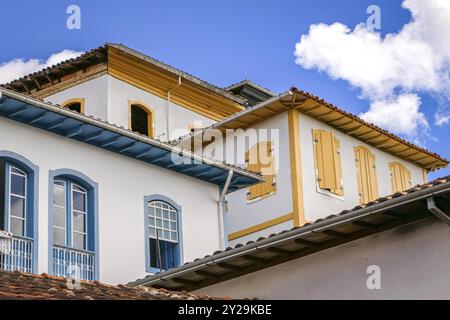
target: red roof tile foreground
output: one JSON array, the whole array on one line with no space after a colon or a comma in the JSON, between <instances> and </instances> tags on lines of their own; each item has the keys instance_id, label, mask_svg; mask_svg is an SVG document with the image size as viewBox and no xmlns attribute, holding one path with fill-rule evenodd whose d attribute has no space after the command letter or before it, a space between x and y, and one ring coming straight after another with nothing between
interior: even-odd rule
<instances>
[{"instance_id":1,"label":"red roof tile foreground","mask_svg":"<svg viewBox=\"0 0 450 320\"><path fill-rule=\"evenodd\" d=\"M67 279L50 276L45 274L39 275L26 274L16 271L12 272L0 271L0 300L218 300L205 295L201 296L192 294L185 292L176 292L163 289L156 289L145 287L135 287L133 288L121 285L116 286L108 285L97 282L81 282L79 289L69 289Z\"/></svg>"}]
</instances>

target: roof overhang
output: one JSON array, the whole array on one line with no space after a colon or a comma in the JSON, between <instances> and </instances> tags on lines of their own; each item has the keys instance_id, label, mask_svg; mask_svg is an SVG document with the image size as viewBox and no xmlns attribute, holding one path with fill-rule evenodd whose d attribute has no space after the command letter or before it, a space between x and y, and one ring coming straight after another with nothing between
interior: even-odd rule
<instances>
[{"instance_id":1,"label":"roof overhang","mask_svg":"<svg viewBox=\"0 0 450 320\"><path fill-rule=\"evenodd\" d=\"M290 91L272 98L229 117L205 129L219 129L224 132L227 129L248 128L279 114L291 109L295 109L308 116L324 123L342 132L378 149L415 164L429 171L447 167L449 163L447 159L409 142L387 131L365 121L360 118L341 109L309 93L293 88ZM187 136L173 142L174 144L181 145L190 140L193 136ZM194 133L194 137L202 135L202 131Z\"/></svg>"},{"instance_id":2,"label":"roof overhang","mask_svg":"<svg viewBox=\"0 0 450 320\"><path fill-rule=\"evenodd\" d=\"M352 241L433 216L428 210L427 201L432 197L439 208L445 212L450 212L450 177L449 177L388 197L382 198L364 207L360 206L328 217L302 227L289 230L264 238L249 242L245 245L239 245L189 263L177 268L132 282L131 286L141 285L161 288L192 291L232 279L312 254Z\"/></svg>"},{"instance_id":3,"label":"roof overhang","mask_svg":"<svg viewBox=\"0 0 450 320\"><path fill-rule=\"evenodd\" d=\"M198 156L190 152L147 137L97 119L87 116L4 89L0 89L0 116L32 126L52 133L97 147L125 156L167 169L223 187L231 169L234 173L229 188L230 192L264 181L262 177L258 175L237 167L231 166L219 161Z\"/></svg>"}]
</instances>

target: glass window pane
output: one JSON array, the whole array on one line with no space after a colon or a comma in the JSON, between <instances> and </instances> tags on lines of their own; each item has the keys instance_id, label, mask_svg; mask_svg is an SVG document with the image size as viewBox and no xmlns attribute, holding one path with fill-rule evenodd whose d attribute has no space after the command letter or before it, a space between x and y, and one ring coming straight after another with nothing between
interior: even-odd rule
<instances>
[{"instance_id":1,"label":"glass window pane","mask_svg":"<svg viewBox=\"0 0 450 320\"><path fill-rule=\"evenodd\" d=\"M170 232L165 230L164 230L164 237L163 235L164 239L170 239Z\"/></svg>"},{"instance_id":2,"label":"glass window pane","mask_svg":"<svg viewBox=\"0 0 450 320\"><path fill-rule=\"evenodd\" d=\"M73 209L79 211L86 212L86 203L85 198L86 200L86 195L83 193L79 193L81 192L74 191L73 194Z\"/></svg>"},{"instance_id":3,"label":"glass window pane","mask_svg":"<svg viewBox=\"0 0 450 320\"><path fill-rule=\"evenodd\" d=\"M66 212L64 208L54 207L53 210L54 216L53 214L54 225L62 228L66 228Z\"/></svg>"},{"instance_id":4,"label":"glass window pane","mask_svg":"<svg viewBox=\"0 0 450 320\"><path fill-rule=\"evenodd\" d=\"M171 232L171 240L173 241L177 241L177 233L175 232Z\"/></svg>"},{"instance_id":5,"label":"glass window pane","mask_svg":"<svg viewBox=\"0 0 450 320\"><path fill-rule=\"evenodd\" d=\"M65 230L56 228L53 228L53 242L55 245L64 246L66 245L66 234Z\"/></svg>"},{"instance_id":6,"label":"glass window pane","mask_svg":"<svg viewBox=\"0 0 450 320\"><path fill-rule=\"evenodd\" d=\"M149 237L154 238L156 237L156 233L155 228L149 228Z\"/></svg>"},{"instance_id":7,"label":"glass window pane","mask_svg":"<svg viewBox=\"0 0 450 320\"><path fill-rule=\"evenodd\" d=\"M170 222L170 228L172 231L176 231L177 230L176 226L176 222Z\"/></svg>"},{"instance_id":8,"label":"glass window pane","mask_svg":"<svg viewBox=\"0 0 450 320\"><path fill-rule=\"evenodd\" d=\"M151 217L149 217L149 224L150 226L154 226L155 224L155 218Z\"/></svg>"},{"instance_id":9,"label":"glass window pane","mask_svg":"<svg viewBox=\"0 0 450 320\"><path fill-rule=\"evenodd\" d=\"M170 224L169 221L165 220L163 222L163 226L165 229L169 229L170 228Z\"/></svg>"},{"instance_id":10,"label":"glass window pane","mask_svg":"<svg viewBox=\"0 0 450 320\"><path fill-rule=\"evenodd\" d=\"M20 175L26 175L24 172L14 167L11 167L11 171L12 173L16 173Z\"/></svg>"},{"instance_id":11,"label":"glass window pane","mask_svg":"<svg viewBox=\"0 0 450 320\"><path fill-rule=\"evenodd\" d=\"M54 186L53 191L53 203L59 206L65 207L66 204L64 203L66 202L65 197L65 188L60 186Z\"/></svg>"},{"instance_id":12,"label":"glass window pane","mask_svg":"<svg viewBox=\"0 0 450 320\"><path fill-rule=\"evenodd\" d=\"M155 222L156 222L156 226L158 227L162 227L162 220L160 219L156 219Z\"/></svg>"},{"instance_id":13,"label":"glass window pane","mask_svg":"<svg viewBox=\"0 0 450 320\"><path fill-rule=\"evenodd\" d=\"M84 193L87 191L83 188L75 184L73 184L73 190L78 191Z\"/></svg>"},{"instance_id":14,"label":"glass window pane","mask_svg":"<svg viewBox=\"0 0 450 320\"><path fill-rule=\"evenodd\" d=\"M176 212L171 211L170 214L170 220L174 220L175 222L176 218Z\"/></svg>"},{"instance_id":15,"label":"glass window pane","mask_svg":"<svg viewBox=\"0 0 450 320\"><path fill-rule=\"evenodd\" d=\"M82 234L74 232L73 235L73 247L76 249L81 250L85 250L85 240L86 238L84 234Z\"/></svg>"},{"instance_id":16,"label":"glass window pane","mask_svg":"<svg viewBox=\"0 0 450 320\"><path fill-rule=\"evenodd\" d=\"M21 236L25 236L24 231L24 220L19 219L12 217L11 216L10 223L10 230L14 235Z\"/></svg>"},{"instance_id":17,"label":"glass window pane","mask_svg":"<svg viewBox=\"0 0 450 320\"><path fill-rule=\"evenodd\" d=\"M149 207L149 214L150 216L154 216L155 215L155 211L154 207L150 206Z\"/></svg>"},{"instance_id":18,"label":"glass window pane","mask_svg":"<svg viewBox=\"0 0 450 320\"><path fill-rule=\"evenodd\" d=\"M26 178L22 176L17 176L19 175L12 174L10 178L11 179L10 184L11 182L11 193L13 194L25 196L25 192Z\"/></svg>"},{"instance_id":19,"label":"glass window pane","mask_svg":"<svg viewBox=\"0 0 450 320\"><path fill-rule=\"evenodd\" d=\"M61 180L56 180L55 179L54 184L60 186L65 187L65 182Z\"/></svg>"},{"instance_id":20,"label":"glass window pane","mask_svg":"<svg viewBox=\"0 0 450 320\"><path fill-rule=\"evenodd\" d=\"M86 227L85 229L86 224L85 223L86 215L82 213L74 212L73 213L73 230L85 233L86 231Z\"/></svg>"},{"instance_id":21,"label":"glass window pane","mask_svg":"<svg viewBox=\"0 0 450 320\"><path fill-rule=\"evenodd\" d=\"M162 218L162 212L160 208L156 208L155 211L155 216L160 218L161 216Z\"/></svg>"},{"instance_id":22,"label":"glass window pane","mask_svg":"<svg viewBox=\"0 0 450 320\"><path fill-rule=\"evenodd\" d=\"M25 216L25 199L11 195L11 206L10 211L12 216L20 217L24 218Z\"/></svg>"},{"instance_id":23,"label":"glass window pane","mask_svg":"<svg viewBox=\"0 0 450 320\"><path fill-rule=\"evenodd\" d=\"M163 213L163 218L165 219L169 219L169 212L166 210L164 210Z\"/></svg>"}]
</instances>

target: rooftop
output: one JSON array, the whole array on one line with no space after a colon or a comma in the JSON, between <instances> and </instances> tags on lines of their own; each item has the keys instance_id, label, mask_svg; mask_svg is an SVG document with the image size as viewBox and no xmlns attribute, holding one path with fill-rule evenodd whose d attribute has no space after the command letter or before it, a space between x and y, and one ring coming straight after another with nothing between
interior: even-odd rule
<instances>
[{"instance_id":1,"label":"rooftop","mask_svg":"<svg viewBox=\"0 0 450 320\"><path fill-rule=\"evenodd\" d=\"M0 271L0 300L218 300L205 295L196 295L185 292L175 292L162 289L158 289L142 287L135 287L133 288L121 285L116 286L108 285L97 282L92 283L88 282L81 282L79 288L70 289L67 285L68 281L67 279L50 276L46 274L38 275L25 274L16 271L14 272Z\"/></svg>"},{"instance_id":2,"label":"rooftop","mask_svg":"<svg viewBox=\"0 0 450 320\"><path fill-rule=\"evenodd\" d=\"M370 203L337 213L311 223L275 234L229 248L223 251L218 251L209 256L197 259L182 266L132 282L131 286L140 285L177 290L195 290L245 275L324 250L377 233L407 224L436 216L450 224L450 218L439 216L430 207L430 199L442 212L450 212L450 176L448 176L389 196L380 198Z\"/></svg>"}]
</instances>

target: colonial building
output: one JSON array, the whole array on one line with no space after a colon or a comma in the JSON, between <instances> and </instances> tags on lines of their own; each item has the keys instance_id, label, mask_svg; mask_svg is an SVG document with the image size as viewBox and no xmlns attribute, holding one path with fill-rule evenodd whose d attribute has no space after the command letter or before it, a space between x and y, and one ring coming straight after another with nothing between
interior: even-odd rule
<instances>
[{"instance_id":1,"label":"colonial building","mask_svg":"<svg viewBox=\"0 0 450 320\"><path fill-rule=\"evenodd\" d=\"M6 84L0 90L0 210L0 269L47 274L58 276L78 276L85 280L100 280L106 283L122 283L147 276L145 284L161 279L157 272L180 269L185 262L234 245L303 226L329 215L426 182L428 172L447 166L447 160L360 119L310 94L294 88L283 94L278 95L247 80L222 89L122 45L108 44L76 58ZM223 133L229 129L240 129L232 135L212 141L204 138L212 131ZM240 269L238 264L224 262L222 270ZM174 283L191 283L199 280L175 277ZM231 154L207 151L225 149L237 145ZM257 132L256 140L247 136L250 128ZM252 257L253 261L265 262L262 257ZM339 235L339 230L329 230L330 234ZM243 136L245 144L235 143ZM289 249L274 248L280 253Z\"/></svg>"},{"instance_id":2,"label":"colonial building","mask_svg":"<svg viewBox=\"0 0 450 320\"><path fill-rule=\"evenodd\" d=\"M47 274L59 276L78 276L85 280L100 280L106 283L123 283L146 274L175 267L198 256L224 248L221 208L225 193L249 186L263 180L260 176L215 160L194 156L165 142L171 129L199 120L211 123L243 109L241 99L191 76L118 45L107 45L77 58L7 84L0 89L0 209L0 229L0 269Z\"/></svg>"}]
</instances>

